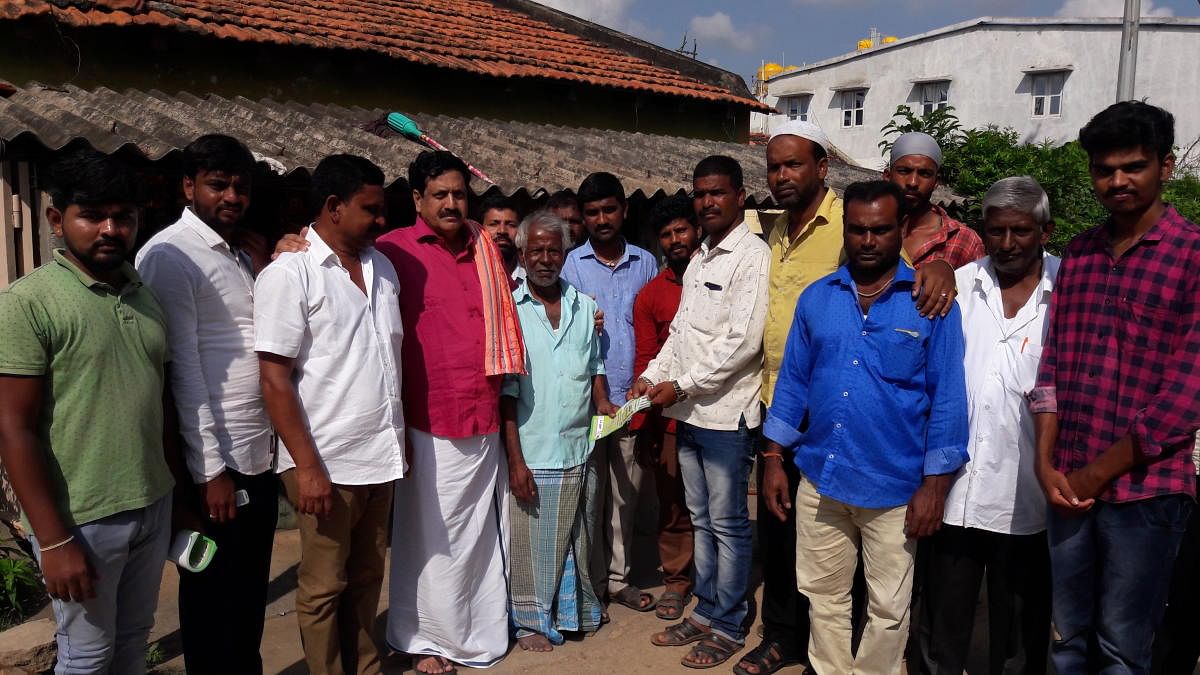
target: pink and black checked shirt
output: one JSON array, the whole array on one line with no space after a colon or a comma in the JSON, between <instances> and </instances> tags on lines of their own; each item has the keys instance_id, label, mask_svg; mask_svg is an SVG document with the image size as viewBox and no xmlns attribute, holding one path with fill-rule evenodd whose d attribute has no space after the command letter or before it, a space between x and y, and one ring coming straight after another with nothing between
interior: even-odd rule
<instances>
[{"instance_id":1,"label":"pink and black checked shirt","mask_svg":"<svg viewBox=\"0 0 1200 675\"><path fill-rule=\"evenodd\" d=\"M950 217L942 207L933 204L932 211L940 217L943 225L942 229L922 245L912 257L913 268L919 268L931 261L942 260L947 262L955 269L984 257L986 252L980 236L968 226Z\"/></svg>"},{"instance_id":2,"label":"pink and black checked shirt","mask_svg":"<svg viewBox=\"0 0 1200 675\"><path fill-rule=\"evenodd\" d=\"M1051 305L1049 334L1045 344L1037 384L1030 396L1033 413L1057 412L1060 426L1053 464L1066 474L1085 466L1126 434L1133 434L1141 454L1149 460L1116 479L1098 498L1108 502L1123 502L1177 493L1195 495L1195 471L1191 458L1193 434L1200 421L1200 230L1169 206L1159 221L1121 257L1115 260L1103 225L1086 231L1071 241L1064 256Z\"/></svg>"}]
</instances>

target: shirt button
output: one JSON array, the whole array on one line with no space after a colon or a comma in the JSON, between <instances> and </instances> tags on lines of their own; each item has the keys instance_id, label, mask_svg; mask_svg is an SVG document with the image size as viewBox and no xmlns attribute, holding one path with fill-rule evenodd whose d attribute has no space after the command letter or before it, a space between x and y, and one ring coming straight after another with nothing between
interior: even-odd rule
<instances>
[{"instance_id":1,"label":"shirt button","mask_svg":"<svg viewBox=\"0 0 1200 675\"><path fill-rule=\"evenodd\" d=\"M991 410L991 406L989 405L985 405L984 408L986 410Z\"/></svg>"},{"instance_id":2,"label":"shirt button","mask_svg":"<svg viewBox=\"0 0 1200 675\"><path fill-rule=\"evenodd\" d=\"M828 459L834 459L835 457L835 455L833 454L829 454L828 457Z\"/></svg>"},{"instance_id":3,"label":"shirt button","mask_svg":"<svg viewBox=\"0 0 1200 675\"><path fill-rule=\"evenodd\" d=\"M835 428L840 429L841 429L843 425L840 423L835 423Z\"/></svg>"},{"instance_id":4,"label":"shirt button","mask_svg":"<svg viewBox=\"0 0 1200 675\"><path fill-rule=\"evenodd\" d=\"M862 337L863 336L866 336L868 334L865 330L861 332Z\"/></svg>"},{"instance_id":5,"label":"shirt button","mask_svg":"<svg viewBox=\"0 0 1200 675\"><path fill-rule=\"evenodd\" d=\"M848 391L844 391L842 394L843 397L848 397Z\"/></svg>"},{"instance_id":6,"label":"shirt button","mask_svg":"<svg viewBox=\"0 0 1200 675\"><path fill-rule=\"evenodd\" d=\"M859 361L856 359L852 361L852 364L856 366L859 365Z\"/></svg>"}]
</instances>

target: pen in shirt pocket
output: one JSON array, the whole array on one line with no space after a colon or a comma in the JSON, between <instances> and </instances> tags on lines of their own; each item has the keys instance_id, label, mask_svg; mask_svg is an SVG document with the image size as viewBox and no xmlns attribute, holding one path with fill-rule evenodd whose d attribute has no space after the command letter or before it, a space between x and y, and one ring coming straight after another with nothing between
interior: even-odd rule
<instances>
[{"instance_id":1,"label":"pen in shirt pocket","mask_svg":"<svg viewBox=\"0 0 1200 675\"><path fill-rule=\"evenodd\" d=\"M1027 345L1029 341L1029 337L1027 335L1024 339L1020 348L1020 353L1024 353L1026 345Z\"/></svg>"}]
</instances>

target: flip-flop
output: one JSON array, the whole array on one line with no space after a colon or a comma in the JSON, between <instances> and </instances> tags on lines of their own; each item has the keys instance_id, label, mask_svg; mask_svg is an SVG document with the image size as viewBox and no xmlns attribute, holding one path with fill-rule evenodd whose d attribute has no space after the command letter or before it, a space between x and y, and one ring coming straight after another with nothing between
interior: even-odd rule
<instances>
[{"instance_id":1,"label":"flip-flop","mask_svg":"<svg viewBox=\"0 0 1200 675\"><path fill-rule=\"evenodd\" d=\"M646 612L654 610L656 605L654 595L640 590L632 586L627 586L611 596L611 600L615 601L622 605L639 612ZM648 601L645 606L641 605L642 600L648 597Z\"/></svg>"}]
</instances>

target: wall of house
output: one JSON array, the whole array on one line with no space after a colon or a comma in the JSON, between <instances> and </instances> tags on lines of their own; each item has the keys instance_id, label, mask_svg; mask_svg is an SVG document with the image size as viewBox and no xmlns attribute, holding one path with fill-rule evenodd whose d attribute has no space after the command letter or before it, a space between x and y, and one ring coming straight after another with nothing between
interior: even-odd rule
<instances>
[{"instance_id":1,"label":"wall of house","mask_svg":"<svg viewBox=\"0 0 1200 675\"><path fill-rule=\"evenodd\" d=\"M469 116L654 133L726 141L744 141L748 138L749 110L745 107L685 98L624 91L553 80L489 78L466 72L408 63L370 52L351 52L224 40L146 26L76 28L56 25L42 16L4 24L5 39L0 41L0 78L21 86L33 81L49 84L68 82L80 87L159 89L172 94L182 90L201 97L205 92L308 103L323 102L408 112Z\"/></svg>"},{"instance_id":2,"label":"wall of house","mask_svg":"<svg viewBox=\"0 0 1200 675\"><path fill-rule=\"evenodd\" d=\"M1115 100L1120 41L1120 24L1101 25L987 25L867 53L849 60L771 79L767 102L785 112L789 95L812 94L808 118L821 126L835 147L857 164L874 168L884 163L878 145L881 128L886 125L899 105L907 103L919 110L920 86L913 81L938 77L949 80L948 99L965 129L993 124L1016 129L1027 142L1049 139L1057 143L1073 140L1089 118ZM1140 35L1135 96L1171 111L1176 117L1176 143L1185 147L1200 136L1200 31L1200 23L1143 24ZM1033 118L1030 69L1069 67L1063 88L1061 115ZM838 89L858 85L867 87L863 127L843 128ZM777 114L766 122L770 129L788 118Z\"/></svg>"}]
</instances>

